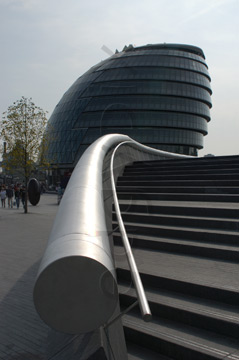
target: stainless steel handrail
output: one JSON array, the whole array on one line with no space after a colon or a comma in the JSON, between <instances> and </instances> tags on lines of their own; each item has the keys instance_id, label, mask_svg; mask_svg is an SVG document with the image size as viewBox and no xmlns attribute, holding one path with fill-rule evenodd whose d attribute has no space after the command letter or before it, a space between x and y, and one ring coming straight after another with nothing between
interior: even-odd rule
<instances>
[{"instance_id":1,"label":"stainless steel handrail","mask_svg":"<svg viewBox=\"0 0 239 360\"><path fill-rule=\"evenodd\" d=\"M150 148L139 143L122 134L109 134L98 139L85 151L74 170L58 210L45 252L42 259L35 284L33 295L35 307L43 320L50 326L59 331L70 333L82 333L92 331L108 323L116 310L118 303L118 293L115 269L109 237L112 211L112 192L110 188L109 159L117 144L125 143L115 153L113 166L115 178L121 173L126 165L137 160L164 159L169 158L182 158L187 157ZM145 318L147 319L148 309L145 305Z\"/></svg>"},{"instance_id":2,"label":"stainless steel handrail","mask_svg":"<svg viewBox=\"0 0 239 360\"><path fill-rule=\"evenodd\" d=\"M111 159L110 167L111 177L111 183L113 194L114 203L116 215L121 235L127 258L131 273L132 278L135 288L139 302L139 304L143 320L146 321L150 321L152 317L150 309L144 289L135 260L132 250L125 228L121 213L117 195L114 177L114 169L113 167L115 154L119 147L127 143L133 142L131 141L127 141L121 143L117 145L113 152Z\"/></svg>"}]
</instances>

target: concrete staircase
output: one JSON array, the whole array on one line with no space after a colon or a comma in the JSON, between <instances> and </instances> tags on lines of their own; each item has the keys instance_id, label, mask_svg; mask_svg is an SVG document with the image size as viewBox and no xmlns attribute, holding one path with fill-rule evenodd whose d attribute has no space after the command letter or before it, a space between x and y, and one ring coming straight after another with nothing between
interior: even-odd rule
<instances>
[{"instance_id":1,"label":"concrete staircase","mask_svg":"<svg viewBox=\"0 0 239 360\"><path fill-rule=\"evenodd\" d=\"M180 359L195 360L224 359L239 360L239 187L239 156L227 156L223 157L137 162L126 168L123 176L118 179L117 191L123 218L150 305L153 317L151 322L145 323L141 318L137 307L123 317L123 321L129 360L148 359ZM136 297L117 225L115 214L113 213L114 238L116 263L121 306L122 311L135 301Z\"/></svg>"}]
</instances>

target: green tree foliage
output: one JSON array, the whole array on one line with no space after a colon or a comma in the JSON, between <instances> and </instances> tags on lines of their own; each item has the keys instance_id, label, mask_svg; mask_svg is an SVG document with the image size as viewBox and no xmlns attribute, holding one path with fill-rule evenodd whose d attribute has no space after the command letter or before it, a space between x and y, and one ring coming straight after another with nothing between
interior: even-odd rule
<instances>
[{"instance_id":1,"label":"green tree foliage","mask_svg":"<svg viewBox=\"0 0 239 360\"><path fill-rule=\"evenodd\" d=\"M2 139L6 144L6 152L3 156L3 161L2 165L7 171L14 172L14 170L21 171L22 175L25 179L25 183L27 184L32 171L37 165L43 167L48 166L45 155L48 145L46 130L47 119L46 114L40 107L38 107L33 103L31 97L30 99L23 97L19 100L18 100L8 107L7 111L3 113L3 117L1 123L0 134ZM27 191L26 194L26 201L25 212L27 212Z\"/></svg>"}]
</instances>

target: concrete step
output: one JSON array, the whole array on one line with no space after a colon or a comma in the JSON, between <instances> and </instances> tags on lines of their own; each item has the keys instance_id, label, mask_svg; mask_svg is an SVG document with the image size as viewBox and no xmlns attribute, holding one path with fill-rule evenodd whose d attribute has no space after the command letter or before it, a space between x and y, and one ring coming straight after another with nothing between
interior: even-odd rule
<instances>
[{"instance_id":1,"label":"concrete step","mask_svg":"<svg viewBox=\"0 0 239 360\"><path fill-rule=\"evenodd\" d=\"M147 249L133 248L134 257L140 273L142 281L149 288L154 288L155 291L162 290L167 290L200 298L207 299L222 303L238 306L239 302L239 279L238 262L233 262L197 257L182 254L154 251ZM125 253L122 246L115 246L114 248L117 273L117 277L120 282L131 282L131 278Z\"/></svg>"},{"instance_id":2,"label":"concrete step","mask_svg":"<svg viewBox=\"0 0 239 360\"><path fill-rule=\"evenodd\" d=\"M238 231L210 229L202 229L199 227L190 228L181 226L176 226L172 225L170 226L158 224L152 224L132 222L125 222L124 225L127 233L133 235L151 236L158 237L169 238L202 242L235 245L235 246L239 245L239 233ZM113 229L118 227L117 221L113 221Z\"/></svg>"},{"instance_id":3,"label":"concrete step","mask_svg":"<svg viewBox=\"0 0 239 360\"><path fill-rule=\"evenodd\" d=\"M186 171L188 175L193 174L197 174L199 178L201 175L214 174L239 174L239 163L238 166L233 168L225 168L223 167L214 169L210 167L209 166L206 170L204 167L195 169L189 168L180 167L167 169L167 168L162 169L158 167L147 167L147 169L130 167L130 168L124 170L124 174L125 176L132 175L130 176L139 175L145 173L153 175L170 175L185 174Z\"/></svg>"},{"instance_id":4,"label":"concrete step","mask_svg":"<svg viewBox=\"0 0 239 360\"><path fill-rule=\"evenodd\" d=\"M153 251L157 251L171 253L188 255L213 259L218 259L226 261L237 262L239 261L239 246L227 245L208 243L203 243L195 241L183 240L168 238L138 235L127 233L131 245L135 248L148 249ZM115 245L122 246L121 234L116 232L113 237Z\"/></svg>"},{"instance_id":5,"label":"concrete step","mask_svg":"<svg viewBox=\"0 0 239 360\"><path fill-rule=\"evenodd\" d=\"M167 356L174 358L172 359L195 360L230 359L237 360L239 359L238 352L238 341L225 336L221 336L216 333L199 329L173 321L156 318L150 323L144 323L139 317L132 315L126 315L123 319L124 330L127 341L141 343L146 348Z\"/></svg>"},{"instance_id":6,"label":"concrete step","mask_svg":"<svg viewBox=\"0 0 239 360\"><path fill-rule=\"evenodd\" d=\"M124 192L135 193L133 192L140 193L163 193L188 194L239 194L239 187L234 187L230 186L224 187L215 186L211 187L205 186L204 187L200 186L169 186L152 186L152 184L145 185L145 186L133 184L125 186L121 184L117 184L117 193Z\"/></svg>"},{"instance_id":7,"label":"concrete step","mask_svg":"<svg viewBox=\"0 0 239 360\"><path fill-rule=\"evenodd\" d=\"M127 343L128 359L129 360L146 360L144 359L151 360L172 360L172 358L167 357L160 354L149 349L143 347L143 343L141 346L132 342L128 341Z\"/></svg>"},{"instance_id":8,"label":"concrete step","mask_svg":"<svg viewBox=\"0 0 239 360\"><path fill-rule=\"evenodd\" d=\"M199 180L201 179L195 180L197 179L191 180L172 180L174 181L169 180L165 181L163 180L159 180L155 181L150 179L148 179L148 181L141 180L140 178L136 179L133 180L135 181L129 181L124 178L125 177L119 177L117 183L118 186L150 186L154 187L161 186L173 186L177 187L181 186L185 187L190 186L199 187L197 186L207 187L205 186L213 187L217 186L222 187L239 187L239 180L235 180L229 179L225 180L223 179L219 180L213 179L215 180Z\"/></svg>"},{"instance_id":9,"label":"concrete step","mask_svg":"<svg viewBox=\"0 0 239 360\"><path fill-rule=\"evenodd\" d=\"M233 164L237 164L239 161L239 156L237 155L233 155L231 156L227 156L205 157L196 157L180 159L166 159L162 160L142 161L135 161L133 165L135 167L139 166L138 167L155 165L161 167L167 166L168 167L178 165L182 166L185 165L187 166L204 164L205 165L210 165L210 164L214 165L218 164L222 165Z\"/></svg>"},{"instance_id":10,"label":"concrete step","mask_svg":"<svg viewBox=\"0 0 239 360\"><path fill-rule=\"evenodd\" d=\"M171 171L178 170L182 169L191 171L192 170L200 170L200 168L203 172L205 170L212 169L216 170L217 169L221 170L222 168L225 169L238 169L239 167L239 159L237 159L237 160L233 162L215 163L203 163L197 162L193 164L187 163L189 162L182 164L178 163L174 163L174 165L166 163L156 162L158 161L152 162L143 162L139 164L135 163L126 166L125 168L125 172L138 171L149 171L152 169L160 170L165 171Z\"/></svg>"},{"instance_id":11,"label":"concrete step","mask_svg":"<svg viewBox=\"0 0 239 360\"><path fill-rule=\"evenodd\" d=\"M187 159L138 162L125 168L124 175L118 178L117 187L119 203L127 233L153 315L152 322L144 323L140 318L139 309L135 308L123 317L123 322L130 359L174 359L199 360L224 359L239 360L239 272L238 268L239 256L239 156ZM115 214L113 214L114 248L121 307L124 309L134 302L136 298L126 257L119 232Z\"/></svg>"},{"instance_id":12,"label":"concrete step","mask_svg":"<svg viewBox=\"0 0 239 360\"><path fill-rule=\"evenodd\" d=\"M217 203L210 202L210 204L203 202L171 202L156 201L138 200L134 200L130 199L130 201L121 199L119 202L121 211L126 212L132 212L143 213L173 215L186 216L218 218L231 219L239 219L239 204L231 203L223 203L223 204L216 202ZM113 209L114 211L114 204Z\"/></svg>"},{"instance_id":13,"label":"concrete step","mask_svg":"<svg viewBox=\"0 0 239 360\"><path fill-rule=\"evenodd\" d=\"M145 289L146 295L152 314L153 319L157 318L167 320L175 321L197 328L215 332L230 337L237 339L239 338L239 307L222 304L205 299L199 299L195 297L185 295L171 291L165 291L158 289L156 293L154 289L149 289L146 283L144 287ZM127 308L136 301L136 297L135 290L129 284L119 285L120 300L121 308L123 309ZM139 306L132 308L130 313L140 317Z\"/></svg>"},{"instance_id":14,"label":"concrete step","mask_svg":"<svg viewBox=\"0 0 239 360\"><path fill-rule=\"evenodd\" d=\"M219 173L211 174L188 174L184 172L185 173L179 174L160 174L162 173L155 175L145 171L140 174L126 174L123 176L124 180L131 181L145 180L146 181L148 180L153 181L168 180L172 181L177 180L188 180L186 181L193 180L230 180L239 180L239 174L235 173L223 174ZM118 179L120 180L123 178L121 177Z\"/></svg>"},{"instance_id":15,"label":"concrete step","mask_svg":"<svg viewBox=\"0 0 239 360\"><path fill-rule=\"evenodd\" d=\"M173 201L186 201L191 202L189 201L206 202L222 202L239 203L239 194L191 194L187 194L179 193L175 194L169 193L154 193L149 192L145 193L135 192L119 192L118 195L118 199L136 200L145 200L152 201L150 200Z\"/></svg>"},{"instance_id":16,"label":"concrete step","mask_svg":"<svg viewBox=\"0 0 239 360\"><path fill-rule=\"evenodd\" d=\"M191 214L187 216L183 215L176 215L155 213L151 213L147 212L147 206L145 209L145 213L141 212L134 212L131 210L127 209L127 211L121 211L121 215L125 223L134 223L147 224L186 227L191 228L195 228L221 230L233 231L237 232L239 237L239 219L227 219L212 217L200 216L190 216ZM117 214L113 213L113 220L116 221L116 215Z\"/></svg>"}]
</instances>

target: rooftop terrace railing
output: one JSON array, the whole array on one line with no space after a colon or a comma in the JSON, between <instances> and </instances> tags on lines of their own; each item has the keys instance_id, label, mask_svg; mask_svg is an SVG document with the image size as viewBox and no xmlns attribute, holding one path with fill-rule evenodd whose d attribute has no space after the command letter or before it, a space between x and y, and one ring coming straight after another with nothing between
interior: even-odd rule
<instances>
[{"instance_id":1,"label":"rooftop terrace railing","mask_svg":"<svg viewBox=\"0 0 239 360\"><path fill-rule=\"evenodd\" d=\"M33 294L35 306L40 316L48 325L57 330L72 334L89 332L109 323L118 304L118 294L115 267L110 237L112 220L112 198L114 201L120 228L138 297L140 307L144 320L149 320L151 315L150 311L133 255L129 244L120 213L115 186L115 182L127 164L137 161L189 157L182 155L169 153L151 148L138 143L125 135L111 134L100 138L87 149L79 161L74 170L58 210L48 243L39 268Z\"/></svg>"}]
</instances>

